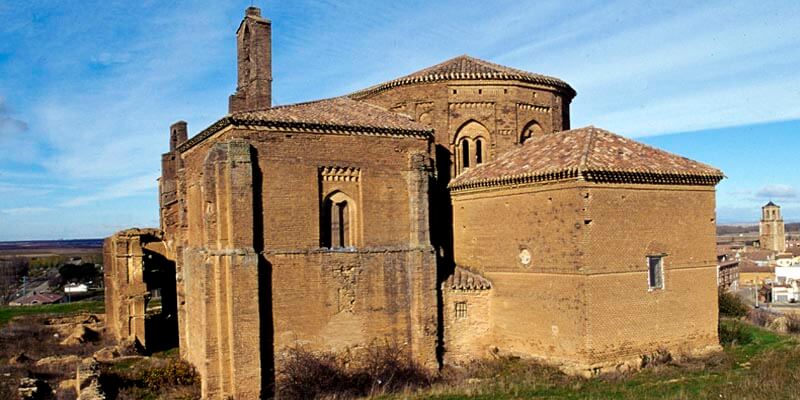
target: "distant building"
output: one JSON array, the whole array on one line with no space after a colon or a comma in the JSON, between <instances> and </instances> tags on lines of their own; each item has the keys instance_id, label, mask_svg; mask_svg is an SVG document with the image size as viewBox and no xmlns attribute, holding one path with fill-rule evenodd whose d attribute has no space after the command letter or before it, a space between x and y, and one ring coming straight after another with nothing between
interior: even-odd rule
<instances>
[{"instance_id":1,"label":"distant building","mask_svg":"<svg viewBox=\"0 0 800 400\"><path fill-rule=\"evenodd\" d=\"M725 254L718 255L718 271L717 275L718 281L718 287L727 290L734 291L738 289L739 283L739 259L733 256Z\"/></svg>"},{"instance_id":2,"label":"distant building","mask_svg":"<svg viewBox=\"0 0 800 400\"><path fill-rule=\"evenodd\" d=\"M64 287L64 292L68 294L83 294L88 292L88 287L86 284L80 283L81 284L74 283L76 284L69 284Z\"/></svg>"},{"instance_id":3,"label":"distant building","mask_svg":"<svg viewBox=\"0 0 800 400\"><path fill-rule=\"evenodd\" d=\"M49 293L42 294L34 294L26 296L20 298L10 302L9 305L14 306L19 306L38 305L60 303L63 299L65 297L59 294Z\"/></svg>"},{"instance_id":4,"label":"distant building","mask_svg":"<svg viewBox=\"0 0 800 400\"><path fill-rule=\"evenodd\" d=\"M762 217L759 228L760 233L759 238L761 248L776 251L781 253L786 251L785 227L781 214L779 206L771 201L762 207Z\"/></svg>"},{"instance_id":5,"label":"distant building","mask_svg":"<svg viewBox=\"0 0 800 400\"><path fill-rule=\"evenodd\" d=\"M760 286L767 283L771 283L775 281L775 268L768 266L761 266L750 260L744 259L740 261L739 268L739 281L741 286Z\"/></svg>"}]
</instances>

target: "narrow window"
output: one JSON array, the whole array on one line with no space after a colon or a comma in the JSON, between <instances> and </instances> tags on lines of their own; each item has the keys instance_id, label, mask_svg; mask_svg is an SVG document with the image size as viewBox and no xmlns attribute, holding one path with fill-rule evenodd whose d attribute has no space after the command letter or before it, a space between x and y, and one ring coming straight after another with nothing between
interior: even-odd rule
<instances>
[{"instance_id":1,"label":"narrow window","mask_svg":"<svg viewBox=\"0 0 800 400\"><path fill-rule=\"evenodd\" d=\"M481 164L483 161L483 155L482 153L483 149L482 140L478 139L476 142L475 148L476 154L476 165Z\"/></svg>"},{"instance_id":2,"label":"narrow window","mask_svg":"<svg viewBox=\"0 0 800 400\"><path fill-rule=\"evenodd\" d=\"M651 289L663 289L663 256L647 256L648 265L649 287Z\"/></svg>"},{"instance_id":3,"label":"narrow window","mask_svg":"<svg viewBox=\"0 0 800 400\"><path fill-rule=\"evenodd\" d=\"M459 302L455 303L455 315L456 319L465 319L467 316L467 303L465 302Z\"/></svg>"},{"instance_id":4,"label":"narrow window","mask_svg":"<svg viewBox=\"0 0 800 400\"><path fill-rule=\"evenodd\" d=\"M465 169L470 167L470 156L469 141L467 140L462 140L462 169Z\"/></svg>"}]
</instances>

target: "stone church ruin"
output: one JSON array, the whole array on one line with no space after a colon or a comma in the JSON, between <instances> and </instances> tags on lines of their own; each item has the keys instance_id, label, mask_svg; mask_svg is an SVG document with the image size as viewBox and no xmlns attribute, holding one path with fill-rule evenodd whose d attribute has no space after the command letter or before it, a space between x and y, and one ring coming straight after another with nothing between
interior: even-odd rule
<instances>
[{"instance_id":1,"label":"stone church ruin","mask_svg":"<svg viewBox=\"0 0 800 400\"><path fill-rule=\"evenodd\" d=\"M300 344L310 350L347 351L386 339L400 343L414 361L430 369L501 354L541 359L578 374L600 373L664 349L675 352L703 352L718 348L715 253L715 185L724 177L718 169L644 145L593 126L570 130L570 104L576 93L565 81L464 56L344 96L291 105L271 105L271 22L250 6L237 31L238 81L227 115L190 138L185 121L171 125L159 183L161 227L118 232L105 242L107 320L113 336L153 349L178 343L181 356L198 368L205 398L253 399L269 394L284 350ZM160 296L160 311L148 306Z\"/></svg>"}]
</instances>

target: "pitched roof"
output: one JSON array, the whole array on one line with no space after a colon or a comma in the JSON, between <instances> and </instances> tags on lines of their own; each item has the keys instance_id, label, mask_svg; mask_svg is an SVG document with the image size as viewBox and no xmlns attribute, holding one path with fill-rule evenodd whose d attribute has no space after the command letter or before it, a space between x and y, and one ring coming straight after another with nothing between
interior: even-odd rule
<instances>
[{"instance_id":1,"label":"pitched roof","mask_svg":"<svg viewBox=\"0 0 800 400\"><path fill-rule=\"evenodd\" d=\"M315 101L274 107L264 110L235 113L221 119L179 146L178 150L182 152L199 143L229 125L246 126L261 126L279 129L325 133L354 134L381 136L408 136L426 138L431 135L431 129L413 120L407 115L389 111L378 106L344 97L337 97Z\"/></svg>"},{"instance_id":2,"label":"pitched roof","mask_svg":"<svg viewBox=\"0 0 800 400\"><path fill-rule=\"evenodd\" d=\"M724 176L721 171L710 166L658 149L592 126L544 135L529 140L519 147L501 155L496 159L469 169L451 181L450 186L453 190L510 185L546 181L583 179L589 181L601 182L716 185Z\"/></svg>"},{"instance_id":3,"label":"pitched roof","mask_svg":"<svg viewBox=\"0 0 800 400\"><path fill-rule=\"evenodd\" d=\"M762 207L777 207L777 206L773 201L769 201L765 206Z\"/></svg>"},{"instance_id":4,"label":"pitched roof","mask_svg":"<svg viewBox=\"0 0 800 400\"><path fill-rule=\"evenodd\" d=\"M492 285L490 281L479 274L470 271L462 267L456 266L454 272L447 279L443 286L444 288L448 288L454 290L487 290L492 288Z\"/></svg>"},{"instance_id":5,"label":"pitched roof","mask_svg":"<svg viewBox=\"0 0 800 400\"><path fill-rule=\"evenodd\" d=\"M574 97L576 92L569 84L557 78L533 73L500 65L466 55L462 55L433 66L426 68L405 76L361 90L349 96L355 98L360 98L398 86L417 83L451 80L514 80L551 86L566 92L570 97Z\"/></svg>"}]
</instances>

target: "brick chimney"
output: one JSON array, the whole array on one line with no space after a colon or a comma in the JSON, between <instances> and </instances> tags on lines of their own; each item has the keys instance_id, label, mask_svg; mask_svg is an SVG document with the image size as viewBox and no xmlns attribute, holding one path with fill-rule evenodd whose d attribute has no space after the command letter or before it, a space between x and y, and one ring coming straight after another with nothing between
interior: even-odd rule
<instances>
[{"instance_id":1,"label":"brick chimney","mask_svg":"<svg viewBox=\"0 0 800 400\"><path fill-rule=\"evenodd\" d=\"M256 7L247 7L244 17L237 31L238 84L236 92L229 98L229 113L267 109L271 107L271 85L272 81L271 64L271 22L261 16L261 10Z\"/></svg>"}]
</instances>

